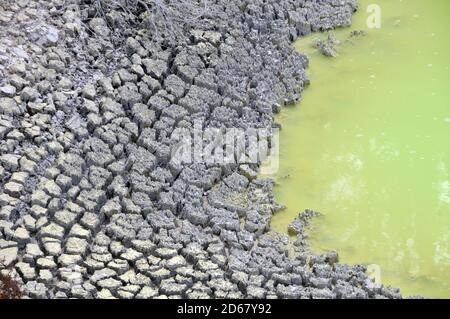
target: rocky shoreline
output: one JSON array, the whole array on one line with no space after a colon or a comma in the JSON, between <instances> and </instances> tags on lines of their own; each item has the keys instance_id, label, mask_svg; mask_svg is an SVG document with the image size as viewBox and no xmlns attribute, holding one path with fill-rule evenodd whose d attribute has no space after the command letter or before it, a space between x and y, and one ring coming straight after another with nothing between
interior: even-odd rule
<instances>
[{"instance_id":1,"label":"rocky shoreline","mask_svg":"<svg viewBox=\"0 0 450 319\"><path fill-rule=\"evenodd\" d=\"M399 290L373 283L365 274L365 266L339 264L336 252L316 256L308 250L303 228L314 212L306 211L289 228L297 237L293 242L286 235L270 232L270 217L282 208L273 198L271 181L257 178L258 165L173 164L169 161L173 141L169 138L176 128L191 128L195 120L201 120L204 127L274 128L273 116L285 105L299 100L303 89L309 82L305 72L308 64L307 57L293 50L291 43L300 36L351 24L351 17L357 6L353 0L212 1L86 0L3 0L0 7L0 271L17 279L27 297L36 298L401 298Z\"/></svg>"}]
</instances>

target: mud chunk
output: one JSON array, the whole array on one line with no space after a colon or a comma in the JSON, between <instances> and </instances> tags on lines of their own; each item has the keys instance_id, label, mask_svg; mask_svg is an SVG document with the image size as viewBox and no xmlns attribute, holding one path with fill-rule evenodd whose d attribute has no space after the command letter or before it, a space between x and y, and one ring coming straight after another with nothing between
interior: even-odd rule
<instances>
[{"instance_id":1,"label":"mud chunk","mask_svg":"<svg viewBox=\"0 0 450 319\"><path fill-rule=\"evenodd\" d=\"M167 62L159 59L143 59L142 62L143 65L147 74L157 79L162 79L163 75L167 73L168 69Z\"/></svg>"},{"instance_id":2,"label":"mud chunk","mask_svg":"<svg viewBox=\"0 0 450 319\"><path fill-rule=\"evenodd\" d=\"M0 96L13 97L16 93L16 88L14 86L10 85L0 86Z\"/></svg>"},{"instance_id":3,"label":"mud chunk","mask_svg":"<svg viewBox=\"0 0 450 319\"><path fill-rule=\"evenodd\" d=\"M58 43L59 39L59 30L52 26L44 24L39 24L28 30L28 36L31 41L39 45L46 47L54 46Z\"/></svg>"},{"instance_id":4,"label":"mud chunk","mask_svg":"<svg viewBox=\"0 0 450 319\"><path fill-rule=\"evenodd\" d=\"M90 20L89 25L96 34L100 36L105 37L109 36L110 32L110 30L107 25L105 21L101 18L94 18Z\"/></svg>"},{"instance_id":5,"label":"mud chunk","mask_svg":"<svg viewBox=\"0 0 450 319\"><path fill-rule=\"evenodd\" d=\"M7 97L4 97L0 98L0 114L9 115L18 115L22 113L22 112L17 103L14 99Z\"/></svg>"}]
</instances>

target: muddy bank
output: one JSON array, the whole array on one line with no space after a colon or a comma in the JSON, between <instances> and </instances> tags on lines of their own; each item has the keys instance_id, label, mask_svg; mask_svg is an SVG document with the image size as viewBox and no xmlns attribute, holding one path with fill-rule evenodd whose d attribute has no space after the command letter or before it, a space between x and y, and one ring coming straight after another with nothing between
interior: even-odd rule
<instances>
[{"instance_id":1,"label":"muddy bank","mask_svg":"<svg viewBox=\"0 0 450 319\"><path fill-rule=\"evenodd\" d=\"M169 137L177 127L192 128L195 120L201 120L203 127L268 128L273 126L273 115L286 104L298 101L308 80L305 72L307 57L292 50L291 43L299 36L350 24L356 6L353 1L208 1L197 4L186 1L169 1L170 5L157 6L148 1L131 1L131 6L110 5L108 1L57 0L47 1L19 0L0 3L0 155L0 260L2 272L11 272L23 286L28 296L37 298L399 298L399 291L373 284L364 274L365 267L339 264L335 253L315 257L309 252L301 226L296 227L297 241L290 243L287 236L269 232L270 217L281 207L273 199L271 181L256 178L257 165L174 164L169 161L174 141Z\"/></svg>"}]
</instances>

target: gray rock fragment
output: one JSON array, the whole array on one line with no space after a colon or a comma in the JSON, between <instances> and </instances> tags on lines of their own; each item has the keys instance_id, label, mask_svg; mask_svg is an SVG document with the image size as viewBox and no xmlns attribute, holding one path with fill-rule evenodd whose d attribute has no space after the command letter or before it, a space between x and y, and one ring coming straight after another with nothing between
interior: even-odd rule
<instances>
[{"instance_id":1,"label":"gray rock fragment","mask_svg":"<svg viewBox=\"0 0 450 319\"><path fill-rule=\"evenodd\" d=\"M1 97L0 100L0 114L9 115L13 116L14 115L18 115L22 113L22 111L19 107L17 103L14 99L7 97Z\"/></svg>"},{"instance_id":2,"label":"gray rock fragment","mask_svg":"<svg viewBox=\"0 0 450 319\"><path fill-rule=\"evenodd\" d=\"M10 85L0 86L0 96L3 96L11 98L15 96L16 92L16 88L14 86Z\"/></svg>"},{"instance_id":3,"label":"gray rock fragment","mask_svg":"<svg viewBox=\"0 0 450 319\"><path fill-rule=\"evenodd\" d=\"M18 248L16 247L8 247L10 248L6 248L0 249L0 265L4 268L8 268L17 260L18 256Z\"/></svg>"}]
</instances>

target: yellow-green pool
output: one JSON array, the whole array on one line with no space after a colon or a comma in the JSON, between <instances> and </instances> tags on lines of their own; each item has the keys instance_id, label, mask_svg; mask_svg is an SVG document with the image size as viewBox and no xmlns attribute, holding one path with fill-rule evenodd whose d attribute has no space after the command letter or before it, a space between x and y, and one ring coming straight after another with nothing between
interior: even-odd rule
<instances>
[{"instance_id":1,"label":"yellow-green pool","mask_svg":"<svg viewBox=\"0 0 450 319\"><path fill-rule=\"evenodd\" d=\"M332 32L342 43L337 58L326 58L310 46L311 40L327 36L317 34L299 40L294 46L311 57L309 72L312 85L305 90L303 100L295 106L284 108L276 120L283 125L280 135L280 168L275 178L279 184L275 189L277 200L287 206L286 210L275 215L270 223L274 229L286 232L287 226L299 212L307 207L324 213L313 225L310 241L314 250L338 250L341 262L379 265L382 283L400 287L404 295L419 294L432 297L450 297L450 60L450 0L361 0L351 28ZM368 28L366 21L370 14L366 10L369 4L377 4L381 9L381 28ZM368 35L347 41L350 31L364 29Z\"/></svg>"}]
</instances>

